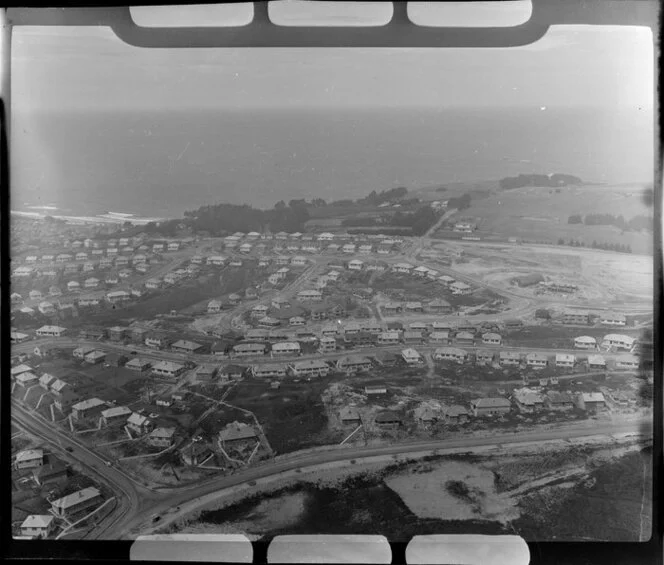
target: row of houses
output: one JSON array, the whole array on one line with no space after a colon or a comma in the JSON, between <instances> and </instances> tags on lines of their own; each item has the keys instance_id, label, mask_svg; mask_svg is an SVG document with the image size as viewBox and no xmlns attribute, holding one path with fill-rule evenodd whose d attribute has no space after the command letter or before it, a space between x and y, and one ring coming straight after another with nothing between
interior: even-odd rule
<instances>
[{"instance_id":1,"label":"row of houses","mask_svg":"<svg viewBox=\"0 0 664 565\"><path fill-rule=\"evenodd\" d=\"M437 282L449 290L456 295L467 295L472 293L472 287L447 275L439 275L439 272L424 266L415 266L408 263L397 263L392 268L395 273L412 275L413 276Z\"/></svg>"},{"instance_id":2,"label":"row of houses","mask_svg":"<svg viewBox=\"0 0 664 565\"><path fill-rule=\"evenodd\" d=\"M563 324L570 325L589 325L591 320L591 316L590 312L584 311L570 311L563 313L561 320ZM602 325L620 327L625 326L627 322L626 316L624 314L613 312L601 312L598 316L598 322Z\"/></svg>"}]
</instances>

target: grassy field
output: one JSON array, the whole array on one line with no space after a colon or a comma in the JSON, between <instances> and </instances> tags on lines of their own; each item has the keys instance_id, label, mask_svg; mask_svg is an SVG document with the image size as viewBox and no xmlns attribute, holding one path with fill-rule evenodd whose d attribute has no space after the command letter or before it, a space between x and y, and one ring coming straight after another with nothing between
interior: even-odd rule
<instances>
[{"instance_id":1,"label":"grassy field","mask_svg":"<svg viewBox=\"0 0 664 565\"><path fill-rule=\"evenodd\" d=\"M569 215L577 214L581 215L603 213L622 215L628 220L637 215L650 215L651 211L642 200L640 187L585 186L581 187L563 187L559 193L552 189L527 187L506 191L497 191L489 197L473 200L470 207L456 216L471 217L477 222L478 230L473 235L488 238L493 235L503 237L516 237L530 241L549 241L555 244L559 238L583 240L589 244L593 241L631 245L634 253L652 254L652 234L644 232L626 232L622 235L619 229L608 226L586 226L582 224L573 225L567 224Z\"/></svg>"},{"instance_id":2,"label":"grassy field","mask_svg":"<svg viewBox=\"0 0 664 565\"><path fill-rule=\"evenodd\" d=\"M272 448L280 454L318 445L334 442L334 438L330 438L327 433L327 418L321 394L332 380L328 378L313 379L305 383L283 383L279 390L270 389L270 380L262 381L252 379L241 382L232 390L226 400L230 404L246 409L254 413L263 427Z\"/></svg>"}]
</instances>

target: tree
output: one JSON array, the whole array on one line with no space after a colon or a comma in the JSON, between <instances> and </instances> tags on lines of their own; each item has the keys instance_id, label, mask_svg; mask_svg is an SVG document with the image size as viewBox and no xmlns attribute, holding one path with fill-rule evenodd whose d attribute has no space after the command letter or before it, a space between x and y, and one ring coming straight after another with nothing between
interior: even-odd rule
<instances>
[{"instance_id":1,"label":"tree","mask_svg":"<svg viewBox=\"0 0 664 565\"><path fill-rule=\"evenodd\" d=\"M569 216L568 220L568 224L579 224L583 222L582 217L581 215L577 214Z\"/></svg>"},{"instance_id":2,"label":"tree","mask_svg":"<svg viewBox=\"0 0 664 565\"><path fill-rule=\"evenodd\" d=\"M563 245L565 244L565 240L563 238L559 238L557 244L559 245Z\"/></svg>"},{"instance_id":3,"label":"tree","mask_svg":"<svg viewBox=\"0 0 664 565\"><path fill-rule=\"evenodd\" d=\"M286 208L286 205L284 201L282 200L281 200L275 204L274 207L275 210L282 210Z\"/></svg>"}]
</instances>

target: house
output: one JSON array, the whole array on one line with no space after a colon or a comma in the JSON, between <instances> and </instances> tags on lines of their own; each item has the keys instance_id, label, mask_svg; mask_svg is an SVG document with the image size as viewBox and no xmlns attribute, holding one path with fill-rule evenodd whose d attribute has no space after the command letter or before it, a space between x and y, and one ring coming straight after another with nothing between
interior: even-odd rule
<instances>
[{"instance_id":1,"label":"house","mask_svg":"<svg viewBox=\"0 0 664 565\"><path fill-rule=\"evenodd\" d=\"M149 334L145 339L145 344L147 347L159 349L166 347L170 344L170 340L166 336L159 334Z\"/></svg>"},{"instance_id":2,"label":"house","mask_svg":"<svg viewBox=\"0 0 664 565\"><path fill-rule=\"evenodd\" d=\"M574 339L574 347L578 349L594 350L597 349L597 344L596 339L590 336L580 336L575 338Z\"/></svg>"},{"instance_id":3,"label":"house","mask_svg":"<svg viewBox=\"0 0 664 565\"><path fill-rule=\"evenodd\" d=\"M400 335L398 331L386 331L379 334L377 338L377 343L380 345L391 345L398 344L400 340Z\"/></svg>"},{"instance_id":4,"label":"house","mask_svg":"<svg viewBox=\"0 0 664 565\"><path fill-rule=\"evenodd\" d=\"M348 323L344 325L342 330L345 336L357 334L361 331L361 325L357 322L348 322Z\"/></svg>"},{"instance_id":5,"label":"house","mask_svg":"<svg viewBox=\"0 0 664 565\"><path fill-rule=\"evenodd\" d=\"M638 356L627 354L625 354L620 356L615 359L615 365L616 369L629 370L637 370L640 366L640 360Z\"/></svg>"},{"instance_id":6,"label":"house","mask_svg":"<svg viewBox=\"0 0 664 565\"><path fill-rule=\"evenodd\" d=\"M73 350L73 357L77 359L83 360L87 354L95 350L94 349L94 348L83 346Z\"/></svg>"},{"instance_id":7,"label":"house","mask_svg":"<svg viewBox=\"0 0 664 565\"><path fill-rule=\"evenodd\" d=\"M504 398L486 398L473 399L470 403L473 413L476 417L481 416L491 416L505 414L511 412L511 405L510 401Z\"/></svg>"},{"instance_id":8,"label":"house","mask_svg":"<svg viewBox=\"0 0 664 565\"><path fill-rule=\"evenodd\" d=\"M415 420L421 425L427 426L433 424L437 422L439 418L439 413L434 407L423 404L415 408L413 415Z\"/></svg>"},{"instance_id":9,"label":"house","mask_svg":"<svg viewBox=\"0 0 664 565\"><path fill-rule=\"evenodd\" d=\"M403 342L407 344L423 344L425 340L424 337L423 332L418 330L408 330L403 333Z\"/></svg>"},{"instance_id":10,"label":"house","mask_svg":"<svg viewBox=\"0 0 664 565\"><path fill-rule=\"evenodd\" d=\"M262 365L256 365L252 366L251 371L254 377L259 378L286 377L287 371L287 366L283 364L266 364Z\"/></svg>"},{"instance_id":11,"label":"house","mask_svg":"<svg viewBox=\"0 0 664 565\"><path fill-rule=\"evenodd\" d=\"M351 243L347 243L342 246L341 251L344 253L351 254L356 252L356 245Z\"/></svg>"},{"instance_id":12,"label":"house","mask_svg":"<svg viewBox=\"0 0 664 565\"><path fill-rule=\"evenodd\" d=\"M84 357L85 362L92 364L96 364L100 363L104 361L106 357L106 353L98 350L94 350L86 354Z\"/></svg>"},{"instance_id":13,"label":"house","mask_svg":"<svg viewBox=\"0 0 664 565\"><path fill-rule=\"evenodd\" d=\"M435 313L440 313L444 314L452 312L452 307L448 301L438 298L429 302L427 306L428 311Z\"/></svg>"},{"instance_id":14,"label":"house","mask_svg":"<svg viewBox=\"0 0 664 565\"><path fill-rule=\"evenodd\" d=\"M323 354L327 353L331 353L336 351L337 345L336 341L334 337L328 336L324 336L320 338L318 351Z\"/></svg>"},{"instance_id":15,"label":"house","mask_svg":"<svg viewBox=\"0 0 664 565\"><path fill-rule=\"evenodd\" d=\"M29 372L25 372L15 377L15 382L20 386L24 388L29 387L35 385L39 382L39 377L33 373Z\"/></svg>"},{"instance_id":16,"label":"house","mask_svg":"<svg viewBox=\"0 0 664 565\"><path fill-rule=\"evenodd\" d=\"M463 363L466 359L468 355L466 351L462 349L454 347L442 347L435 350L432 357L435 361L453 361L459 363Z\"/></svg>"},{"instance_id":17,"label":"house","mask_svg":"<svg viewBox=\"0 0 664 565\"><path fill-rule=\"evenodd\" d=\"M128 265L129 265L129 257L124 255L121 255L116 257L115 264L116 266L120 266L124 267Z\"/></svg>"},{"instance_id":18,"label":"house","mask_svg":"<svg viewBox=\"0 0 664 565\"><path fill-rule=\"evenodd\" d=\"M412 271L414 267L411 265L407 263L399 263L393 266L393 268L395 272L404 274L408 274Z\"/></svg>"},{"instance_id":19,"label":"house","mask_svg":"<svg viewBox=\"0 0 664 565\"><path fill-rule=\"evenodd\" d=\"M593 392L591 393L580 393L577 397L577 406L581 409L593 413L600 411L606 407L606 401L604 395L600 392Z\"/></svg>"},{"instance_id":20,"label":"house","mask_svg":"<svg viewBox=\"0 0 664 565\"><path fill-rule=\"evenodd\" d=\"M374 421L376 425L380 428L385 429L395 429L400 427L403 423L403 417L399 414L393 411L388 410L384 410L379 412L376 416Z\"/></svg>"},{"instance_id":21,"label":"house","mask_svg":"<svg viewBox=\"0 0 664 565\"><path fill-rule=\"evenodd\" d=\"M90 272L94 271L96 267L96 263L91 261L88 261L83 264L83 272Z\"/></svg>"},{"instance_id":22,"label":"house","mask_svg":"<svg viewBox=\"0 0 664 565\"><path fill-rule=\"evenodd\" d=\"M14 469L32 469L40 467L44 464L44 455L42 449L27 449L17 453L14 458Z\"/></svg>"},{"instance_id":23,"label":"house","mask_svg":"<svg viewBox=\"0 0 664 565\"><path fill-rule=\"evenodd\" d=\"M109 408L101 412L101 419L104 425L108 426L109 425L117 424L125 422L130 415L132 414L132 410L125 406L118 406L116 407Z\"/></svg>"},{"instance_id":24,"label":"house","mask_svg":"<svg viewBox=\"0 0 664 565\"><path fill-rule=\"evenodd\" d=\"M522 413L531 413L539 411L544 408L544 399L542 395L537 392L527 388L522 388L513 390L513 399L515 404Z\"/></svg>"},{"instance_id":25,"label":"house","mask_svg":"<svg viewBox=\"0 0 664 565\"><path fill-rule=\"evenodd\" d=\"M143 372L149 370L152 364L151 360L143 359L136 357L126 363L125 366L126 369L138 372Z\"/></svg>"},{"instance_id":26,"label":"house","mask_svg":"<svg viewBox=\"0 0 664 565\"><path fill-rule=\"evenodd\" d=\"M222 266L226 263L227 259L226 257L218 255L214 255L216 256L211 256L207 258L207 264L209 265L218 266Z\"/></svg>"},{"instance_id":27,"label":"house","mask_svg":"<svg viewBox=\"0 0 664 565\"><path fill-rule=\"evenodd\" d=\"M158 376L171 379L176 378L183 373L186 369L185 365L169 361L158 361L152 368L152 374Z\"/></svg>"},{"instance_id":28,"label":"house","mask_svg":"<svg viewBox=\"0 0 664 565\"><path fill-rule=\"evenodd\" d=\"M395 353L387 351L379 351L373 356L378 365L385 367L392 367L396 365L400 357Z\"/></svg>"},{"instance_id":29,"label":"house","mask_svg":"<svg viewBox=\"0 0 664 565\"><path fill-rule=\"evenodd\" d=\"M555 366L563 368L574 368L575 363L576 359L574 355L570 354L564 354L558 353L555 357Z\"/></svg>"},{"instance_id":30,"label":"house","mask_svg":"<svg viewBox=\"0 0 664 565\"><path fill-rule=\"evenodd\" d=\"M365 394L368 396L382 395L387 394L387 386L383 383L373 383L375 384L365 385Z\"/></svg>"},{"instance_id":31,"label":"house","mask_svg":"<svg viewBox=\"0 0 664 565\"><path fill-rule=\"evenodd\" d=\"M266 328L277 327L281 324L280 320L276 318L270 316L266 316L264 317L259 319L258 322L259 326L266 327Z\"/></svg>"},{"instance_id":32,"label":"house","mask_svg":"<svg viewBox=\"0 0 664 565\"><path fill-rule=\"evenodd\" d=\"M435 344L443 344L448 345L450 342L449 332L445 331L434 331L429 334L428 339L430 343Z\"/></svg>"},{"instance_id":33,"label":"house","mask_svg":"<svg viewBox=\"0 0 664 565\"><path fill-rule=\"evenodd\" d=\"M241 343L233 346L232 350L233 356L238 357L247 357L263 355L266 353L267 346L262 343Z\"/></svg>"},{"instance_id":34,"label":"house","mask_svg":"<svg viewBox=\"0 0 664 565\"><path fill-rule=\"evenodd\" d=\"M127 328L119 326L115 326L108 329L109 340L113 341L122 341L126 338Z\"/></svg>"},{"instance_id":35,"label":"house","mask_svg":"<svg viewBox=\"0 0 664 565\"><path fill-rule=\"evenodd\" d=\"M48 391L52 383L53 383L58 379L52 375L48 373L44 373L39 378L39 382L40 386L45 390Z\"/></svg>"},{"instance_id":36,"label":"house","mask_svg":"<svg viewBox=\"0 0 664 565\"><path fill-rule=\"evenodd\" d=\"M483 365L493 364L494 352L489 350L476 350L476 364Z\"/></svg>"},{"instance_id":37,"label":"house","mask_svg":"<svg viewBox=\"0 0 664 565\"><path fill-rule=\"evenodd\" d=\"M37 515L33 514L27 516L20 526L21 535L33 539L45 539L52 535L55 529L55 517L52 515Z\"/></svg>"},{"instance_id":38,"label":"house","mask_svg":"<svg viewBox=\"0 0 664 565\"><path fill-rule=\"evenodd\" d=\"M321 292L317 290L302 290L297 295L297 299L302 302L320 302L323 297Z\"/></svg>"},{"instance_id":39,"label":"house","mask_svg":"<svg viewBox=\"0 0 664 565\"><path fill-rule=\"evenodd\" d=\"M13 271L13 276L18 277L27 277L32 275L34 271L34 268L26 266L21 266Z\"/></svg>"},{"instance_id":40,"label":"house","mask_svg":"<svg viewBox=\"0 0 664 565\"><path fill-rule=\"evenodd\" d=\"M482 335L482 343L485 345L500 345L502 339L500 334L494 333L489 332Z\"/></svg>"},{"instance_id":41,"label":"house","mask_svg":"<svg viewBox=\"0 0 664 565\"><path fill-rule=\"evenodd\" d=\"M72 258L72 254L60 254L56 256L56 263L65 263L69 262Z\"/></svg>"},{"instance_id":42,"label":"house","mask_svg":"<svg viewBox=\"0 0 664 565\"><path fill-rule=\"evenodd\" d=\"M373 246L368 244L364 244L359 246L359 253L365 255L371 254L373 250Z\"/></svg>"},{"instance_id":43,"label":"house","mask_svg":"<svg viewBox=\"0 0 664 565\"><path fill-rule=\"evenodd\" d=\"M100 399L95 397L95 398L86 399L72 406L72 417L77 420L84 418L93 418L102 412L107 407L107 403Z\"/></svg>"},{"instance_id":44,"label":"house","mask_svg":"<svg viewBox=\"0 0 664 565\"><path fill-rule=\"evenodd\" d=\"M401 351L401 355L403 359L407 365L420 365L424 363L424 359L422 357L419 352L412 348L408 348Z\"/></svg>"},{"instance_id":45,"label":"house","mask_svg":"<svg viewBox=\"0 0 664 565\"><path fill-rule=\"evenodd\" d=\"M394 315L402 311L402 304L397 302L388 302L381 307L384 314L389 316Z\"/></svg>"},{"instance_id":46,"label":"house","mask_svg":"<svg viewBox=\"0 0 664 565\"><path fill-rule=\"evenodd\" d=\"M475 341L474 334L466 331L460 331L455 335L455 339L456 343L460 345L473 346Z\"/></svg>"},{"instance_id":47,"label":"house","mask_svg":"<svg viewBox=\"0 0 664 565\"><path fill-rule=\"evenodd\" d=\"M44 465L33 470L33 477L38 485L43 486L54 483L61 484L66 482L68 474L67 466L63 463L59 461L55 461L46 465Z\"/></svg>"},{"instance_id":48,"label":"house","mask_svg":"<svg viewBox=\"0 0 664 565\"><path fill-rule=\"evenodd\" d=\"M562 411L571 410L574 406L574 402L571 396L567 393L555 391L548 391L544 396L544 404L547 409L557 411Z\"/></svg>"},{"instance_id":49,"label":"house","mask_svg":"<svg viewBox=\"0 0 664 565\"><path fill-rule=\"evenodd\" d=\"M101 493L96 487L88 487L51 502L51 513L55 516L61 518L68 518L79 513L86 511L102 502Z\"/></svg>"},{"instance_id":50,"label":"house","mask_svg":"<svg viewBox=\"0 0 664 565\"><path fill-rule=\"evenodd\" d=\"M261 441L257 432L251 425L235 421L225 426L218 434L218 442L224 447L242 444L246 442L254 443L256 441Z\"/></svg>"},{"instance_id":51,"label":"house","mask_svg":"<svg viewBox=\"0 0 664 565\"><path fill-rule=\"evenodd\" d=\"M69 281L67 284L67 290L70 292L75 292L80 290L81 286L79 282L77 281Z\"/></svg>"},{"instance_id":52,"label":"house","mask_svg":"<svg viewBox=\"0 0 664 565\"><path fill-rule=\"evenodd\" d=\"M55 307L51 302L47 301L43 301L38 305L38 309L41 314L46 315L51 314L55 312Z\"/></svg>"},{"instance_id":53,"label":"house","mask_svg":"<svg viewBox=\"0 0 664 565\"><path fill-rule=\"evenodd\" d=\"M369 370L372 366L371 362L368 358L359 356L346 356L339 359L336 365L337 369L348 374Z\"/></svg>"},{"instance_id":54,"label":"house","mask_svg":"<svg viewBox=\"0 0 664 565\"><path fill-rule=\"evenodd\" d=\"M535 368L545 368L548 364L548 359L546 355L538 353L528 353L526 356L526 362L527 366Z\"/></svg>"},{"instance_id":55,"label":"house","mask_svg":"<svg viewBox=\"0 0 664 565\"><path fill-rule=\"evenodd\" d=\"M66 328L55 326L45 325L36 330L36 335L40 337L61 337L67 332Z\"/></svg>"},{"instance_id":56,"label":"house","mask_svg":"<svg viewBox=\"0 0 664 565\"><path fill-rule=\"evenodd\" d=\"M459 295L468 295L472 293L472 287L462 282L457 281L451 284L447 287L452 291L452 294Z\"/></svg>"},{"instance_id":57,"label":"house","mask_svg":"<svg viewBox=\"0 0 664 565\"><path fill-rule=\"evenodd\" d=\"M361 322L361 330L374 334L379 335L383 330L381 324L377 322L371 321Z\"/></svg>"},{"instance_id":58,"label":"house","mask_svg":"<svg viewBox=\"0 0 664 565\"><path fill-rule=\"evenodd\" d=\"M282 297L275 297L271 302L271 307L277 309L281 309L290 308L291 304L290 301Z\"/></svg>"},{"instance_id":59,"label":"house","mask_svg":"<svg viewBox=\"0 0 664 565\"><path fill-rule=\"evenodd\" d=\"M243 261L239 259L235 258L229 262L229 266L232 267L240 267L243 265Z\"/></svg>"},{"instance_id":60,"label":"house","mask_svg":"<svg viewBox=\"0 0 664 565\"><path fill-rule=\"evenodd\" d=\"M29 299L32 300L41 300L42 298L42 292L38 290L31 290L29 293Z\"/></svg>"},{"instance_id":61,"label":"house","mask_svg":"<svg viewBox=\"0 0 664 565\"><path fill-rule=\"evenodd\" d=\"M362 270L364 266L364 262L358 259L354 259L348 262L348 269L351 270L360 271Z\"/></svg>"},{"instance_id":62,"label":"house","mask_svg":"<svg viewBox=\"0 0 664 565\"><path fill-rule=\"evenodd\" d=\"M223 367L219 372L220 376L225 380L238 380L242 378L246 369L245 367L233 364L230 364Z\"/></svg>"},{"instance_id":63,"label":"house","mask_svg":"<svg viewBox=\"0 0 664 565\"><path fill-rule=\"evenodd\" d=\"M273 344L271 348L271 356L280 356L301 355L301 348L299 342L282 342Z\"/></svg>"},{"instance_id":64,"label":"house","mask_svg":"<svg viewBox=\"0 0 664 565\"><path fill-rule=\"evenodd\" d=\"M27 334L15 331L11 331L10 334L10 342L13 344L18 344L24 342L28 340L30 336Z\"/></svg>"},{"instance_id":65,"label":"house","mask_svg":"<svg viewBox=\"0 0 664 565\"><path fill-rule=\"evenodd\" d=\"M617 349L622 349L630 351L634 345L637 339L625 335L615 334L609 334L603 337L602 345L606 347L606 346L613 347Z\"/></svg>"},{"instance_id":66,"label":"house","mask_svg":"<svg viewBox=\"0 0 664 565\"><path fill-rule=\"evenodd\" d=\"M301 256L295 256L290 260L290 264L294 266L304 266L307 264L307 260L305 257Z\"/></svg>"},{"instance_id":67,"label":"house","mask_svg":"<svg viewBox=\"0 0 664 565\"><path fill-rule=\"evenodd\" d=\"M129 301L132 298L129 292L122 290L117 291L113 291L106 294L106 299L109 303L113 304L117 304Z\"/></svg>"},{"instance_id":68,"label":"house","mask_svg":"<svg viewBox=\"0 0 664 565\"><path fill-rule=\"evenodd\" d=\"M159 427L150 432L147 438L147 443L153 447L167 448L173 445L175 436L176 428L170 427Z\"/></svg>"},{"instance_id":69,"label":"house","mask_svg":"<svg viewBox=\"0 0 664 565\"><path fill-rule=\"evenodd\" d=\"M219 300L211 300L207 305L207 312L210 313L218 313L221 311L223 307L223 303Z\"/></svg>"},{"instance_id":70,"label":"house","mask_svg":"<svg viewBox=\"0 0 664 565\"><path fill-rule=\"evenodd\" d=\"M327 376L331 370L328 364L321 360L308 360L294 363L291 367L292 371L295 376Z\"/></svg>"},{"instance_id":71,"label":"house","mask_svg":"<svg viewBox=\"0 0 664 565\"><path fill-rule=\"evenodd\" d=\"M521 357L518 352L508 351L502 351L499 355L499 362L501 366L519 366L521 362Z\"/></svg>"},{"instance_id":72,"label":"house","mask_svg":"<svg viewBox=\"0 0 664 565\"><path fill-rule=\"evenodd\" d=\"M361 418L359 413L357 409L353 407L343 407L339 413L339 419L342 425L357 425L361 424Z\"/></svg>"},{"instance_id":73,"label":"house","mask_svg":"<svg viewBox=\"0 0 664 565\"><path fill-rule=\"evenodd\" d=\"M429 271L430 270L426 267L422 266L418 266L411 271L414 275L422 278L426 277Z\"/></svg>"},{"instance_id":74,"label":"house","mask_svg":"<svg viewBox=\"0 0 664 565\"><path fill-rule=\"evenodd\" d=\"M611 312L600 313L600 322L602 325L615 326L626 326L626 316L622 314Z\"/></svg>"},{"instance_id":75,"label":"house","mask_svg":"<svg viewBox=\"0 0 664 565\"><path fill-rule=\"evenodd\" d=\"M23 299L21 295L15 292L10 295L10 300L12 305L16 305L21 304L23 303ZM56 287L50 287L53 288L58 288Z\"/></svg>"},{"instance_id":76,"label":"house","mask_svg":"<svg viewBox=\"0 0 664 565\"><path fill-rule=\"evenodd\" d=\"M198 351L204 347L198 343L186 340L179 340L171 345L171 350L182 353L188 354L192 354Z\"/></svg>"},{"instance_id":77,"label":"house","mask_svg":"<svg viewBox=\"0 0 664 565\"><path fill-rule=\"evenodd\" d=\"M201 365L196 372L196 377L198 381L210 382L216 377L217 371L217 367L212 365Z\"/></svg>"},{"instance_id":78,"label":"house","mask_svg":"<svg viewBox=\"0 0 664 565\"><path fill-rule=\"evenodd\" d=\"M444 406L441 410L440 414L442 419L447 423L452 424L461 424L466 423L468 419L470 414L466 408L460 405L452 405L450 406Z\"/></svg>"},{"instance_id":79,"label":"house","mask_svg":"<svg viewBox=\"0 0 664 565\"><path fill-rule=\"evenodd\" d=\"M258 304L251 309L251 317L254 318L260 318L265 317L269 309L266 305L260 304Z\"/></svg>"},{"instance_id":80,"label":"house","mask_svg":"<svg viewBox=\"0 0 664 565\"><path fill-rule=\"evenodd\" d=\"M563 314L562 323L568 325L588 325L589 321L589 316L588 312L568 311Z\"/></svg>"},{"instance_id":81,"label":"house","mask_svg":"<svg viewBox=\"0 0 664 565\"><path fill-rule=\"evenodd\" d=\"M133 412L129 417L126 422L126 426L132 431L139 435L144 435L148 433L153 429L153 425L149 418L143 415Z\"/></svg>"},{"instance_id":82,"label":"house","mask_svg":"<svg viewBox=\"0 0 664 565\"><path fill-rule=\"evenodd\" d=\"M269 330L260 328L249 329L245 335L245 341L262 341L260 340L267 341L269 338Z\"/></svg>"}]
</instances>

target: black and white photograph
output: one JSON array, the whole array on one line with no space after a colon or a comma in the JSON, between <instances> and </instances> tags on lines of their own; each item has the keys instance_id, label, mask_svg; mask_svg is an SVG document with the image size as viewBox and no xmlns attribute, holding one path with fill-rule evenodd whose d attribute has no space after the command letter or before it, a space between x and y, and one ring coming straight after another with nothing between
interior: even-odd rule
<instances>
[{"instance_id":1,"label":"black and white photograph","mask_svg":"<svg viewBox=\"0 0 664 565\"><path fill-rule=\"evenodd\" d=\"M136 32L104 23L110 8L85 8L91 18L67 20L68 9L4 9L3 98L9 137L9 312L11 437L11 536L17 540L136 540L139 536L221 534L257 542L281 536L379 535L394 543L443 533L518 536L527 542L646 542L653 533L653 443L656 323L656 186L657 56L652 24L577 23L562 17L539 35L514 41L432 46L448 27L467 27L477 35L526 25L542 1L400 3L285 1L127 8ZM402 8L414 30L381 45L381 31ZM164 28L196 29L206 41L168 45ZM255 47L245 38L259 9L266 33ZM350 31L334 46L323 26ZM318 27L321 45L296 43ZM647 2L622 2L637 15ZM419 26L431 44L414 39Z\"/></svg>"}]
</instances>

